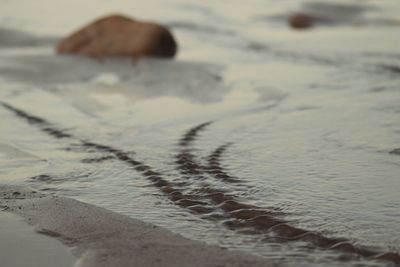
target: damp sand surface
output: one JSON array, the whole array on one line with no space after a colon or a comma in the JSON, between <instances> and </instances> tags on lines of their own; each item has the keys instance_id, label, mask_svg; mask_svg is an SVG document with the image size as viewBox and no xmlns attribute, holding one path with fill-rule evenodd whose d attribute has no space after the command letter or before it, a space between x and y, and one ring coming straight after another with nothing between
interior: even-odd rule
<instances>
[{"instance_id":1,"label":"damp sand surface","mask_svg":"<svg viewBox=\"0 0 400 267\"><path fill-rule=\"evenodd\" d=\"M73 198L158 225L189 238L262 256L276 263L298 266L384 266L395 262L400 249L399 151L400 146L399 73L400 63L398 25L399 4L395 1L332 1L321 3L314 1L279 2L254 0L245 5L239 2L147 1L134 6L94 1L90 8L78 1L57 2L41 0L41 5L52 17L44 16L27 2L8 2L2 6L0 17L5 28L0 33L9 41L0 48L0 117L1 183L29 186L41 191ZM180 45L178 57L172 61L148 59L133 62L128 59L113 58L99 62L75 56L60 56L53 54L56 40L95 17L106 14L112 9L143 19L156 20L170 26ZM308 31L295 31L287 27L287 17L295 11L330 17ZM392 258L388 261L375 261L375 257ZM162 7L163 12L155 12L154 6Z\"/></svg>"},{"instance_id":2,"label":"damp sand surface","mask_svg":"<svg viewBox=\"0 0 400 267\"><path fill-rule=\"evenodd\" d=\"M2 266L25 267L23 266L38 267L52 267L56 266L65 267L72 267L77 259L72 254L70 248L62 244L59 240L37 233L33 227L24 221L22 217L9 212L1 211L0 214L0 257Z\"/></svg>"},{"instance_id":3,"label":"damp sand surface","mask_svg":"<svg viewBox=\"0 0 400 267\"><path fill-rule=\"evenodd\" d=\"M156 266L160 267L165 266L202 266L206 267L229 266L235 267L254 266L277 266L263 258L237 251L231 251L199 242L189 240L162 228L90 205L71 199L41 194L28 188L0 186L0 206L12 213L0 212L1 229L0 236L1 259L3 266L23 267L28 266L36 267L58 266L65 267L69 266L86 267L116 266L120 267L137 266L145 267ZM73 248L77 258L76 263L67 246L61 245L61 241ZM29 225L22 221L21 217L31 224L35 226L42 235L35 233ZM53 239L47 236L55 237L59 240Z\"/></svg>"}]
</instances>

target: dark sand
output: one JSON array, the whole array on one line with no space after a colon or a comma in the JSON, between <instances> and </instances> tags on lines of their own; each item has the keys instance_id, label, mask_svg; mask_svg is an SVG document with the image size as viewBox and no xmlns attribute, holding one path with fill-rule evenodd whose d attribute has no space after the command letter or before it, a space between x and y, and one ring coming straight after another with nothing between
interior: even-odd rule
<instances>
[{"instance_id":1,"label":"dark sand","mask_svg":"<svg viewBox=\"0 0 400 267\"><path fill-rule=\"evenodd\" d=\"M41 194L26 188L6 186L0 186L0 206L3 210L0 214L1 227L0 236L0 248L6 248L9 253L6 258L10 263L5 266L72 266L73 259L67 247L63 247L57 241L35 233L32 228L22 222L18 216L12 215L9 212L19 215L27 222L35 227L38 232L58 239L68 246L73 247L78 260L74 266L78 267L105 266L121 267L126 266L170 266L275 266L263 258L236 251L229 251L221 248L190 240L159 227L71 199ZM34 259L38 262L43 261L42 265L28 265ZM10 236L15 236L13 242L21 241L10 246ZM57 259L57 265L50 264ZM45 250L49 245L52 249Z\"/></svg>"}]
</instances>

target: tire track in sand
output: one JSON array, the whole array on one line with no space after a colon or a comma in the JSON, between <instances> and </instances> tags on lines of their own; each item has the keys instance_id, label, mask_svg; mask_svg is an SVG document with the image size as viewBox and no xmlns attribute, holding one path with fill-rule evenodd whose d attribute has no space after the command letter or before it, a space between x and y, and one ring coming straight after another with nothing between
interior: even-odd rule
<instances>
[{"instance_id":1,"label":"tire track in sand","mask_svg":"<svg viewBox=\"0 0 400 267\"><path fill-rule=\"evenodd\" d=\"M340 251L350 254L357 257L363 257L373 259L378 259L390 261L396 264L400 264L400 255L392 252L380 253L361 246L356 246L346 239L340 238L327 237L319 233L310 231L292 226L286 221L281 219L281 214L276 214L275 210L269 210L252 205L248 205L237 200L234 197L227 194L222 190L211 188L207 190L202 189L198 192L206 191L204 197L208 198L222 209L224 213L216 218L222 220L224 225L233 230L244 229L246 233L253 234L273 234L263 240L268 241L286 242L295 241L304 241L318 248ZM204 168L196 161L196 157L193 153L192 145L198 138L199 134L209 126L212 122L207 122L194 127L189 130L184 134L179 143L180 148L180 153L176 156L178 167L185 179L191 179L190 175L192 166L195 166L195 174L198 175L212 174L215 178L227 183L238 182L244 182L239 179L231 176L224 171L221 166L221 157L231 143L220 146L211 153L208 157L209 168ZM346 258L342 258L342 260L351 260Z\"/></svg>"},{"instance_id":2,"label":"tire track in sand","mask_svg":"<svg viewBox=\"0 0 400 267\"><path fill-rule=\"evenodd\" d=\"M208 219L221 221L228 228L234 230L244 230L250 234L273 234L273 237L265 237L266 242L272 240L282 242L305 241L319 248L341 251L360 257L360 256L375 259L386 260L400 265L400 255L396 253L381 253L364 248L355 246L347 240L326 237L320 234L290 226L287 221L280 218L280 213L240 202L225 190L215 189L208 185L195 190L190 194L185 193L185 183L179 185L163 178L161 173L155 171L149 166L142 162L135 160L130 153L116 148L79 138L57 127L44 119L30 114L1 101L2 106L30 124L37 127L45 133L54 138L75 141L83 148L106 153L131 166L148 180L153 186L166 195L171 202L191 212ZM192 143L198 138L198 134L212 123L208 122L192 128L184 135L179 144L181 149L176 162L178 168L185 179L190 180L192 175L202 175L210 169L197 163L191 148ZM220 166L220 158L228 146L226 145L215 150L209 157L209 165ZM342 260L350 260L345 258Z\"/></svg>"}]
</instances>

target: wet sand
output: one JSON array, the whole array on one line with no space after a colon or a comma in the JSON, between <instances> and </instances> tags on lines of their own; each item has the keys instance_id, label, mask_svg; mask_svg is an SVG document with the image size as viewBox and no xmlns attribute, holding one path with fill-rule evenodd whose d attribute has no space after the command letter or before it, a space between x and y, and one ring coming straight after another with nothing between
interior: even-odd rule
<instances>
[{"instance_id":1,"label":"wet sand","mask_svg":"<svg viewBox=\"0 0 400 267\"><path fill-rule=\"evenodd\" d=\"M33 267L55 267L53 266L66 267L73 266L76 259L72 254L70 248L63 245L58 241L47 236L38 234L33 227L24 222L22 218L14 214L2 211L4 212L0 212L0 252L1 266L20 267L26 266Z\"/></svg>"},{"instance_id":2,"label":"wet sand","mask_svg":"<svg viewBox=\"0 0 400 267\"><path fill-rule=\"evenodd\" d=\"M341 0L324 1L304 0L292 3L267 0L252 0L244 6L240 1L225 3L176 0L118 4L94 0L87 2L41 0L33 5L27 1L10 1L3 4L0 14L3 23L0 30L0 115L3 122L0 126L0 183L27 186L39 191L75 199L154 224L191 239L261 256L278 265L299 266L384 266L400 262L399 151L399 53L398 17L400 5L390 0L353 1ZM83 57L54 55L57 40L96 17L108 14L112 10L142 19L154 20L169 26L178 38L180 51L176 60L145 59L133 63L130 59L114 58L99 62ZM304 13L316 18L312 28L303 31L293 30L288 26L288 18L295 13ZM76 245L69 238L61 240L69 245ZM162 12L153 9L160 4Z\"/></svg>"},{"instance_id":3,"label":"wet sand","mask_svg":"<svg viewBox=\"0 0 400 267\"><path fill-rule=\"evenodd\" d=\"M101 266L113 266L117 267L128 266L257 266L276 266L265 259L241 252L224 250L225 249L190 240L159 227L71 199L42 194L27 188L11 186L0 186L0 206L3 210L0 214L1 227L6 227L7 231L0 231L0 247L2 252L10 251L6 258L7 266L54 266L54 260L58 261L56 266L72 266L73 259L67 247L63 247L56 241L37 234L17 216L12 214L18 214L27 222L35 227L37 232L60 240L66 245L73 248L78 260L74 266L80 267ZM10 238L11 234L13 238L14 248ZM50 245L51 250L44 250ZM38 265L32 264L35 259Z\"/></svg>"}]
</instances>

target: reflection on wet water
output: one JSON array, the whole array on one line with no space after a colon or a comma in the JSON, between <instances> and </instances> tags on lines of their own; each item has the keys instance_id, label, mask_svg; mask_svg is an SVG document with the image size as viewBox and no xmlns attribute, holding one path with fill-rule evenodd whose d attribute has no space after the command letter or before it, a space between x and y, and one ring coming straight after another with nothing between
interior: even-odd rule
<instances>
[{"instance_id":1,"label":"reflection on wet water","mask_svg":"<svg viewBox=\"0 0 400 267\"><path fill-rule=\"evenodd\" d=\"M3 47L0 52L0 98L2 102L0 132L1 181L5 183L22 183L49 192L73 197L169 228L188 237L265 256L279 263L308 266L375 266L397 260L400 247L399 153L398 70L398 60L393 25L386 27L380 23L378 36L374 25L364 28L343 25L344 21L365 19L392 14L393 5L386 1L383 5L371 0L365 9L360 5L346 7L343 23L300 34L289 31L284 22L279 26L275 14L285 14L287 7L279 3L270 3L267 11L265 2L253 1L239 13L234 9L223 11L224 3L185 3L174 1L163 19L171 25L182 45L181 57L174 61L110 59L100 63L83 58L54 56L48 46L54 38L42 38L11 31L0 31L13 39L13 48ZM311 3L303 6L295 4L288 9L322 11L330 8L329 4ZM375 258L386 258L390 261L376 261ZM40 22L30 15L25 18Z\"/></svg>"}]
</instances>

